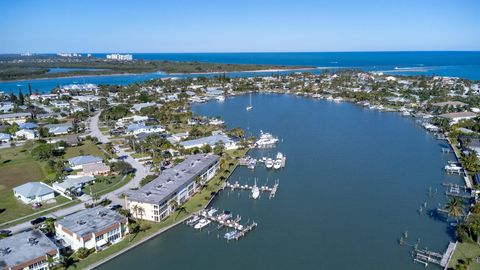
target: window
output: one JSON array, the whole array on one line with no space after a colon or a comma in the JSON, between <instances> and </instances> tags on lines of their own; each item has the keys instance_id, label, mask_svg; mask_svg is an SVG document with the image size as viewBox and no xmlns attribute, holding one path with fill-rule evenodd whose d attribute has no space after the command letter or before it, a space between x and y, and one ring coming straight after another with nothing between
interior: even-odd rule
<instances>
[{"instance_id":1,"label":"window","mask_svg":"<svg viewBox=\"0 0 480 270\"><path fill-rule=\"evenodd\" d=\"M95 239L96 242L100 241L104 239L104 235L99 235L101 236L97 236Z\"/></svg>"}]
</instances>

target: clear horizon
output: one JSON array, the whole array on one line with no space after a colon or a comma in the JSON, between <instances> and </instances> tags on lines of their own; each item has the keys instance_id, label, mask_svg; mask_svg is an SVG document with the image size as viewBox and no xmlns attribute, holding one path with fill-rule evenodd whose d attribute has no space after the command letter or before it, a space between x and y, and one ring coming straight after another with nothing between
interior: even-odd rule
<instances>
[{"instance_id":1,"label":"clear horizon","mask_svg":"<svg viewBox=\"0 0 480 270\"><path fill-rule=\"evenodd\" d=\"M23 53L47 53L70 52L100 53L111 52L154 53L197 53L314 52L467 51L480 51L479 18L480 2L472 0L452 1L398 1L393 4L378 0L368 0L360 2L351 0L327 1L299 0L293 6L290 2L267 0L258 3L252 0L233 2L211 0L199 2L191 0L168 2L138 1L133 4L127 1L86 1L76 2L55 0L43 1L1 1L0 33L3 41L0 45L0 54Z\"/></svg>"}]
</instances>

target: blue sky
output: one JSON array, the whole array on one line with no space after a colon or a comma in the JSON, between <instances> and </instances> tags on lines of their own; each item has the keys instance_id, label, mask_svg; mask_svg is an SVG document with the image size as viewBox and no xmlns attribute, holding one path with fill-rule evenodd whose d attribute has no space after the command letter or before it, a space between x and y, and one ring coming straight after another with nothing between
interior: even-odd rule
<instances>
[{"instance_id":1,"label":"blue sky","mask_svg":"<svg viewBox=\"0 0 480 270\"><path fill-rule=\"evenodd\" d=\"M43 52L195 52L340 51L438 50L480 50L480 0L413 0L409 1L351 0L320 1L306 0L284 1L280 0L232 1L190 0L160 1L84 0L80 1L0 0L0 53Z\"/></svg>"}]
</instances>

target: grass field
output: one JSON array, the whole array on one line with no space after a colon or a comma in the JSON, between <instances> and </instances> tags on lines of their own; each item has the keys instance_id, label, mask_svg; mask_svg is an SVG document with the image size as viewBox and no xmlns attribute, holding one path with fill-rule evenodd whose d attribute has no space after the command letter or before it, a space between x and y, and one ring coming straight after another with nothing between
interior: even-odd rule
<instances>
[{"instance_id":1,"label":"grass field","mask_svg":"<svg viewBox=\"0 0 480 270\"><path fill-rule=\"evenodd\" d=\"M471 258L473 259L469 269L472 270L480 270L480 263L476 262L476 258L480 256L480 247L478 244L474 243L464 243L458 242L454 253L451 260L450 259L449 267L453 268L458 264L458 260L461 259L465 260L467 258Z\"/></svg>"},{"instance_id":2,"label":"grass field","mask_svg":"<svg viewBox=\"0 0 480 270\"><path fill-rule=\"evenodd\" d=\"M225 162L225 167L218 172L213 179L212 179L207 183L206 187L196 194L183 205L185 211L179 211L171 215L166 219L159 223L154 223L142 221L151 225L151 228L145 231L140 232L132 237L132 241L129 243L129 237L127 237L118 243L100 252L93 253L86 258L73 264L67 269L83 269L94 263L104 259L109 256L138 243L148 237L154 234L160 230L169 226L191 214L196 212L204 208L210 200L212 192L217 192L222 184L234 170L236 166L237 162L232 160ZM245 155L248 150L237 150L233 151L227 151L230 157L234 159ZM234 164L229 165L230 161Z\"/></svg>"},{"instance_id":3,"label":"grass field","mask_svg":"<svg viewBox=\"0 0 480 270\"><path fill-rule=\"evenodd\" d=\"M21 147L10 147L8 148L0 149L0 223L38 212L68 201L69 200L58 195L52 203L46 203L39 209L32 209L30 205L26 205L14 197L12 189L15 187L31 181L43 181L49 179L53 179L54 175L46 170L46 163L37 161L32 158L28 152Z\"/></svg>"},{"instance_id":4,"label":"grass field","mask_svg":"<svg viewBox=\"0 0 480 270\"><path fill-rule=\"evenodd\" d=\"M128 176L124 177L119 175L119 176L100 177L100 178L96 180L94 184L86 186L83 191L87 194L90 194L90 191L94 194L102 195L119 188L120 187L124 184L126 184L130 179L131 181L132 176Z\"/></svg>"},{"instance_id":5,"label":"grass field","mask_svg":"<svg viewBox=\"0 0 480 270\"><path fill-rule=\"evenodd\" d=\"M99 149L99 147L90 141L85 141L83 145L79 146L71 147L66 148L66 151L64 156L66 160L67 159L77 156L84 155L91 155L98 156L104 158L108 158L103 151Z\"/></svg>"}]
</instances>

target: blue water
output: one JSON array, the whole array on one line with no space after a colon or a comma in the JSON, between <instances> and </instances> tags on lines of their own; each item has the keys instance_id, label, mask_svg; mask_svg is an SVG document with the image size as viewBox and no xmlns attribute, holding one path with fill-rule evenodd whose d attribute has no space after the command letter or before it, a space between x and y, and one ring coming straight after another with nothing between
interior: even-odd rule
<instances>
[{"instance_id":1,"label":"blue water","mask_svg":"<svg viewBox=\"0 0 480 270\"><path fill-rule=\"evenodd\" d=\"M103 69L87 68L50 68L47 73L60 73L76 71L102 71L107 69Z\"/></svg>"},{"instance_id":2,"label":"blue water","mask_svg":"<svg viewBox=\"0 0 480 270\"><path fill-rule=\"evenodd\" d=\"M193 110L198 114L210 116L222 116L230 128L239 126L246 130L248 135L259 135L260 130L271 132L282 140L274 150L253 150L250 154L256 157L274 156L278 150L287 155L286 167L280 171L268 170L260 166L253 171L241 166L232 175L230 180L253 184L253 177L258 177L259 183L271 185L276 178L280 180L279 192L273 200L264 194L258 201L250 199L248 193L224 191L214 200L213 207L229 210L242 216L245 223L254 219L260 226L243 239L229 243L222 239L225 230L218 230L212 225L200 232L184 225L178 226L100 267L105 270L122 269L208 269L213 270L282 269L384 270L426 269L421 265L412 263L411 248L399 245L398 240L404 231L409 230L408 242L414 244L420 237L420 247L442 252L453 238L447 229L447 223L417 212L425 201L428 209L434 209L445 202L441 182L463 183L459 176L446 176L442 168L454 156L440 153L444 142L437 140L412 120L393 113L373 111L348 103L341 104L286 95L261 94L252 96L253 111L246 112L245 107L249 102L249 96L230 97L224 103L212 102L193 106ZM430 186L435 193L431 198L426 194Z\"/></svg>"},{"instance_id":3,"label":"blue water","mask_svg":"<svg viewBox=\"0 0 480 270\"><path fill-rule=\"evenodd\" d=\"M329 53L177 53L133 54L134 59L182 61L194 61L223 63L246 64L299 65L304 65L316 67L312 72L321 73L325 69L337 69L354 68L369 71L381 71L387 74L398 75L434 75L459 77L474 80L480 80L480 52L342 52L334 53ZM76 83L115 84L124 85L156 78L172 76L159 72L149 74L120 76L116 75L95 77L91 76L76 78L43 79L35 80L24 80L9 82L0 82L0 91L16 91L19 87L25 91L30 82L33 89L42 92L50 92L55 86ZM252 76L252 73L229 73L229 76ZM98 57L105 57L105 54L93 54ZM272 74L267 72L258 74Z\"/></svg>"}]
</instances>

